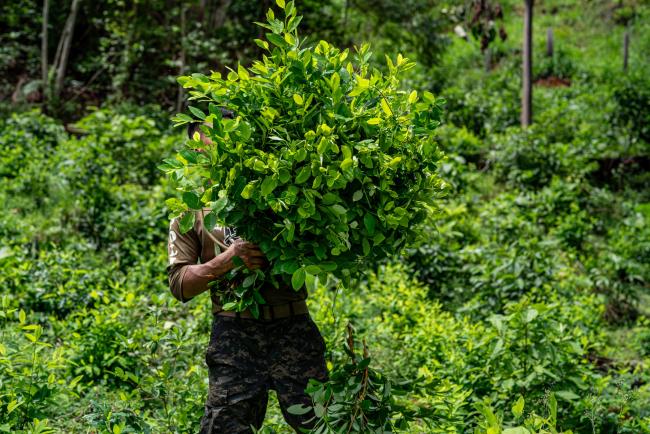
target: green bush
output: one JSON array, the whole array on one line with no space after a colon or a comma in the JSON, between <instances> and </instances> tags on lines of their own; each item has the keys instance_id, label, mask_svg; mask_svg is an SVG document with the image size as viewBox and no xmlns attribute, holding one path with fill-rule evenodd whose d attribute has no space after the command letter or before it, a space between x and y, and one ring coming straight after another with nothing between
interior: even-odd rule
<instances>
[{"instance_id":1,"label":"green bush","mask_svg":"<svg viewBox=\"0 0 650 434\"><path fill-rule=\"evenodd\" d=\"M613 86L613 98L616 104L616 109L613 113L612 120L615 124L621 128L621 133L628 137L630 141L640 141L646 144L650 143L650 81L645 73L632 73L631 74L622 76L615 80Z\"/></svg>"},{"instance_id":2,"label":"green bush","mask_svg":"<svg viewBox=\"0 0 650 434\"><path fill-rule=\"evenodd\" d=\"M603 305L596 295L574 294L569 299L559 295L549 287L545 303L533 303L526 298L505 305L504 314L493 314L489 308L483 307L485 320L476 320L459 309L456 315L447 312L437 303L428 299L426 287L408 278L403 267L383 267L355 293L338 294L336 303L342 313L352 321L360 335L367 335L371 356L388 375L410 378L424 377L423 383L429 386L409 399L421 399L421 405L426 409L427 403L448 409L442 414L458 416L456 422L445 420L445 426L465 427L472 402L489 398L497 409L509 409L522 392L531 403L543 399L547 389L553 390L562 404L559 414L560 426L577 426L583 409L580 399L591 386L596 387L602 379L587 362L587 356L602 347L604 339L602 332L598 332ZM341 325L322 301L316 314L321 322L336 328L329 335L341 336ZM322 288L314 297L327 297ZM437 399L444 394L442 402Z\"/></svg>"},{"instance_id":3,"label":"green bush","mask_svg":"<svg viewBox=\"0 0 650 434\"><path fill-rule=\"evenodd\" d=\"M538 50L535 52L540 54L536 56L534 64L534 75L535 79L556 78L570 80L576 72L576 66L573 60L575 58L574 55L561 48L555 48L552 56L548 57L544 50Z\"/></svg>"},{"instance_id":4,"label":"green bush","mask_svg":"<svg viewBox=\"0 0 650 434\"><path fill-rule=\"evenodd\" d=\"M12 308L8 296L4 295L0 309L0 335L3 339L0 343L0 366L2 374L0 378L0 432L32 432L29 427L40 426L44 429L36 432L52 432L46 430L48 417L54 416L51 409L61 402L76 395L75 387L82 377L70 378L65 375L65 356L62 348L53 348L46 330L40 325L31 323L25 311ZM23 427L30 431L22 431Z\"/></svg>"},{"instance_id":5,"label":"green bush","mask_svg":"<svg viewBox=\"0 0 650 434\"><path fill-rule=\"evenodd\" d=\"M50 185L53 194L60 198L62 210L62 220L93 241L98 249L119 244L126 239L128 244L119 247L126 263L134 261L138 249L146 248L152 242L162 240L166 225L162 203L164 193L159 185L160 177L155 167L158 161L180 141L180 136L164 135L164 131L153 119L139 115L117 114L109 109L96 111L79 122L77 126L88 132L80 138L72 138L62 143L51 164L58 176L52 178Z\"/></svg>"},{"instance_id":6,"label":"green bush","mask_svg":"<svg viewBox=\"0 0 650 434\"><path fill-rule=\"evenodd\" d=\"M12 196L12 205L23 210L27 213L46 205L50 200L47 187L48 171L48 161L57 151L59 144L65 140L67 136L62 126L52 119L35 110L24 113L14 113L7 119L0 122L0 181L7 184L3 191Z\"/></svg>"},{"instance_id":7,"label":"green bush","mask_svg":"<svg viewBox=\"0 0 650 434\"><path fill-rule=\"evenodd\" d=\"M589 161L582 148L570 142L554 142L549 137L545 126L536 124L525 130L514 128L493 138L494 144L490 154L490 162L497 177L512 186L520 188L538 188L548 185L554 177L571 178L576 179L594 169L595 165Z\"/></svg>"},{"instance_id":8,"label":"green bush","mask_svg":"<svg viewBox=\"0 0 650 434\"><path fill-rule=\"evenodd\" d=\"M509 127L519 125L519 105L520 79L514 70L506 70L497 74L491 74L487 80L484 72L474 71L470 73L463 73L462 79L455 85L447 88L441 93L447 102L445 108L445 119L448 123L465 128L477 137L482 138L491 133L500 132Z\"/></svg>"},{"instance_id":9,"label":"green bush","mask_svg":"<svg viewBox=\"0 0 650 434\"><path fill-rule=\"evenodd\" d=\"M439 123L441 104L431 93L404 92L398 89L400 74L414 65L399 54L394 62L387 56L388 74L370 68L368 45L363 45L352 60L348 60L349 50L340 51L322 40L314 48L304 48L296 30L299 20L292 2L278 2L284 10L284 20L276 19L272 10L267 13L266 40L255 41L269 53L248 70L240 65L224 79L219 73L181 77L179 81L201 107L189 107L192 115L180 114L174 120L181 125L199 120L212 124L201 127L214 143L202 152L194 151L195 143L162 166L182 191L182 201L174 198L167 202L175 215L180 215L180 231L187 231L194 223L195 210L208 206L213 209L205 218L209 230L217 223L238 227L240 237L258 244L273 264L269 279L257 279L261 272L251 276L237 294L231 290L220 294L227 310L252 308L254 313L262 301L257 290L261 280L269 280L277 287L276 278L298 290L304 285L313 289L317 275L322 280L330 273L349 282L354 273L373 261L392 254L417 236L417 227L425 218L441 185L435 171L440 155L432 134ZM233 110L235 119L222 119L220 106Z\"/></svg>"}]
</instances>

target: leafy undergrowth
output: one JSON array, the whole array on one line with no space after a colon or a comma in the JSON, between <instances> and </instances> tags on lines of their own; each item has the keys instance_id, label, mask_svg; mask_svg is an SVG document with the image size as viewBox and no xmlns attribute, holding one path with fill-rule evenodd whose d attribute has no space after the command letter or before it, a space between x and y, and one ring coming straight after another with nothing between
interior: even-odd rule
<instances>
[{"instance_id":1,"label":"leafy undergrowth","mask_svg":"<svg viewBox=\"0 0 650 434\"><path fill-rule=\"evenodd\" d=\"M373 422L393 424L399 432L529 433L534 432L611 433L650 433L650 298L650 204L647 124L637 115L650 113L650 84L642 74L615 75L576 52L547 67L568 76L572 86L540 89L536 94L536 124L525 132L518 128L518 85L514 43L506 42L494 52L499 61L487 77L466 47L443 58L445 75L446 121L436 137L447 156L437 169L450 188L437 216L431 220L420 244L383 263L348 289L334 279L322 283L310 294L309 305L327 341L332 383L309 388L323 420L340 423L366 413ZM16 113L0 122L0 230L0 433L126 433L195 432L208 388L204 357L211 317L207 296L181 306L169 293L165 271L168 213L163 201L173 194L156 165L185 139L170 129L157 109L125 106L93 112L78 124L87 134L71 137L58 122L37 112ZM263 433L289 433L272 395ZM347 323L353 326L355 354L351 354Z\"/></svg>"}]
</instances>

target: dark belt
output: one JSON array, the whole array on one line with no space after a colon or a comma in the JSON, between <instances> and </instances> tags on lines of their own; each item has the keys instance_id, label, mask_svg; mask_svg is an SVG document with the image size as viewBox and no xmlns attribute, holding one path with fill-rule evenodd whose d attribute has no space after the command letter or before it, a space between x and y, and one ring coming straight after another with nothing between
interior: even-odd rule
<instances>
[{"instance_id":1,"label":"dark belt","mask_svg":"<svg viewBox=\"0 0 650 434\"><path fill-rule=\"evenodd\" d=\"M306 302L303 300L277 305L260 305L259 319L270 320L281 318L285 318L297 315L305 314L309 313ZM250 311L247 309L241 312L229 311L222 310L216 313L217 315L224 316L250 319L254 318Z\"/></svg>"}]
</instances>

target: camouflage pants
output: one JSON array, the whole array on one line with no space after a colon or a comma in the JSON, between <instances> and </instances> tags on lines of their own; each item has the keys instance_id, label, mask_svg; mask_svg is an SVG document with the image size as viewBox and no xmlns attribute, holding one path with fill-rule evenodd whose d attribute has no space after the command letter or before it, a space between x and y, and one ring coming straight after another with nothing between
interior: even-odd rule
<instances>
[{"instance_id":1,"label":"camouflage pants","mask_svg":"<svg viewBox=\"0 0 650 434\"><path fill-rule=\"evenodd\" d=\"M313 417L313 411L301 416L290 414L285 410L292 405L301 403L311 405L311 399L303 392L310 377L324 382L328 377L324 358L325 344L317 326L307 314L266 321L262 320L244 319L214 315L210 344L205 355L209 373L209 392L199 434L229 434L252 433L251 425L260 429L265 416L269 388L276 391L282 413L287 423L299 433L299 428L309 428L305 421Z\"/></svg>"}]
</instances>

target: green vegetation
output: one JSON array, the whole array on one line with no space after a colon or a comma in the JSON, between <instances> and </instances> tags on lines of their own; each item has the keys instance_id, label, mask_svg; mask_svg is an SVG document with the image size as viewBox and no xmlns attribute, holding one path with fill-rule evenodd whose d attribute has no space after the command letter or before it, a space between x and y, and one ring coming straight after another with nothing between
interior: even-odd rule
<instances>
[{"instance_id":1,"label":"green vegetation","mask_svg":"<svg viewBox=\"0 0 650 434\"><path fill-rule=\"evenodd\" d=\"M436 198L437 212L427 218L418 243L381 261L350 288L331 277L312 285L308 302L327 342L331 382L309 385L321 426L345 426L355 433L390 426L397 432L552 433L650 433L650 234L649 145L650 83L645 73L650 45L650 9L640 1L545 1L536 8L534 124L523 131L519 126L521 2L502 1L506 38L490 41L491 65L487 71L479 40L458 38L451 29L462 22L464 1L425 8L425 2L381 2L305 2L303 33L316 43L321 38L343 47L359 39L372 41L374 53L367 63L391 77L384 53L394 60L398 50L417 62L396 86L394 109L406 102L411 89L423 89L446 101L442 122L433 137L444 155L435 172L448 185L445 196ZM157 68L177 45L169 42L181 29L168 32L153 21L164 11L177 19L183 8L150 1L151 15L128 10L120 1L105 15L83 3L77 57L71 64L61 102L49 101L46 115L25 101L1 104L0 139L0 259L0 433L128 433L195 432L202 411L208 380L203 358L210 331L210 302L202 297L182 306L170 295L165 272L168 217L167 199L178 193L158 166L173 152L187 149L185 134L170 124L178 90ZM244 67L264 49L244 43L259 36L249 23L260 18L253 2L233 2L220 34L210 34L188 1L185 43L188 72L205 71L216 62L234 65L239 52ZM0 69L5 76L39 76L38 53L39 12L12 1L0 7L3 25ZM86 84L103 56L123 59L73 99L77 79ZM262 433L288 433L273 398ZM287 90L286 103L296 120L308 93ZM629 71L622 74L621 45L626 27L632 36ZM555 28L555 58L544 58L545 27ZM141 57L130 50L152 50L151 66L130 67ZM67 6L51 14L53 25L65 21ZM110 32L96 33L90 28L104 19ZM270 206L264 197L250 196L256 205ZM93 109L93 97L112 102ZM376 104L365 109L387 118ZM227 38L228 51L212 49ZM3 82L1 97L16 83ZM101 46L100 54L82 47ZM241 113L251 104L232 107ZM63 127L73 118L75 128Z\"/></svg>"},{"instance_id":2,"label":"green vegetation","mask_svg":"<svg viewBox=\"0 0 650 434\"><path fill-rule=\"evenodd\" d=\"M283 20L277 19L271 8L267 15L266 40L255 40L270 53L252 64L250 72L241 65L224 80L218 72L209 77L199 74L178 78L184 88L192 89L190 98L208 110L189 105L189 114L180 113L174 118L177 126L199 121L212 145L200 144L200 134L183 150L160 166L182 193L181 197L168 199L167 205L179 219L181 233L194 227L196 211L208 206L211 210L205 217L206 227L211 231L216 224L237 227L240 236L260 246L272 264L269 275L257 269L237 288L219 289L224 309L241 311L248 308L256 315L264 302L258 290L267 285L278 287L278 279L297 291L304 286L313 291L319 280L326 281L328 274L343 280L348 288L355 273L400 250L409 242L417 238L443 184L436 173L436 163L442 158L432 134L440 123L441 105L430 92L425 92L420 102L416 91L404 92L397 89L400 77L415 65L399 54L394 62L387 57L388 74L370 70L368 44L363 45L350 62L348 50L341 51L322 40L315 48L304 48L296 29L303 16L297 15L293 2L282 4ZM223 119L220 107L233 111L235 119ZM234 270L232 278L238 278L242 268Z\"/></svg>"}]
</instances>

